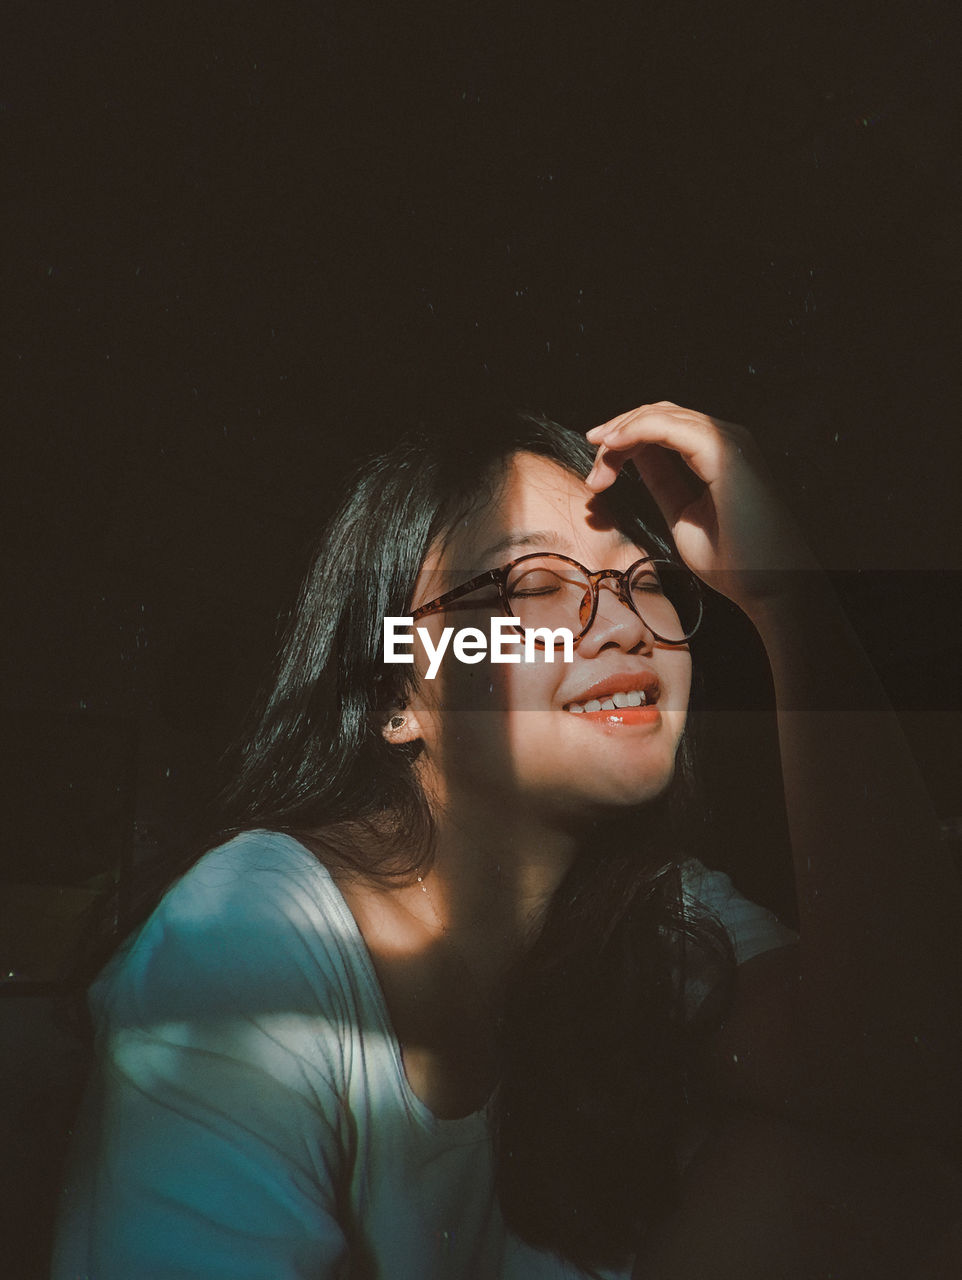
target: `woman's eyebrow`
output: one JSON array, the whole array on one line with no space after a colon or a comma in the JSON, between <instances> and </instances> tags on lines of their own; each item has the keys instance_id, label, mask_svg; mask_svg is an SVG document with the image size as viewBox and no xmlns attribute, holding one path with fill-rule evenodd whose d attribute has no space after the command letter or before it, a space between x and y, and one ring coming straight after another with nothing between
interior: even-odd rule
<instances>
[{"instance_id":1,"label":"woman's eyebrow","mask_svg":"<svg viewBox=\"0 0 962 1280\"><path fill-rule=\"evenodd\" d=\"M479 559L486 560L509 549L531 546L570 549L570 541L555 531L541 530L524 532L518 531L509 532L497 541L484 549Z\"/></svg>"},{"instance_id":2,"label":"woman's eyebrow","mask_svg":"<svg viewBox=\"0 0 962 1280\"><path fill-rule=\"evenodd\" d=\"M570 552L572 547L571 541L562 534L553 530L539 530L535 531L516 531L510 532L483 550L480 559L485 560L500 554L507 550L532 546ZM633 540L618 529L617 534L620 545L634 545Z\"/></svg>"}]
</instances>

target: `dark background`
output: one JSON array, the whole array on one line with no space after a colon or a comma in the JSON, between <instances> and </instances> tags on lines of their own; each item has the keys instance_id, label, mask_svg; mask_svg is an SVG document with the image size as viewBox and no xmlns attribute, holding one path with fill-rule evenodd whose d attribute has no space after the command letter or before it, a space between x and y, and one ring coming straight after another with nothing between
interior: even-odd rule
<instances>
[{"instance_id":1,"label":"dark background","mask_svg":"<svg viewBox=\"0 0 962 1280\"><path fill-rule=\"evenodd\" d=\"M21 824L60 804L60 817L78 819L55 787L88 794L109 738L111 784L131 788L140 849L166 851L190 829L220 753L256 684L320 520L357 457L449 399L492 392L584 428L645 400L669 398L753 427L828 568L863 571L848 595L864 638L904 708L942 814L960 814L958 721L934 711L959 707L957 571L962 565L958 388L958 16L950 3L714 4L682 1L581 7L228 3L12 7L2 117L7 139L9 374L13 395L6 450L13 517L6 558L14 575L2 641L8 710L18 713L10 766ZM98 745L79 751L62 738L90 731ZM882 582L878 570L923 571Z\"/></svg>"},{"instance_id":2,"label":"dark background","mask_svg":"<svg viewBox=\"0 0 962 1280\"><path fill-rule=\"evenodd\" d=\"M958 359L959 15L949 2L715 4L704 0L604 5L200 3L7 6L1 122L5 135L6 464L10 585L1 642L6 727L3 881L98 890L124 865L182 849L201 824L218 762L263 670L320 522L358 456L444 404L490 393L585 428L645 400L671 399L751 426L842 593L899 709L943 819L962 815L960 699ZM708 743L720 855L774 902L784 887L764 859L781 838L770 740L763 725L733 748ZM724 673L723 703L757 705L765 678L748 640ZM69 973L67 953L53 958L20 942L3 964L12 981ZM746 775L757 782L750 804L730 798Z\"/></svg>"}]
</instances>

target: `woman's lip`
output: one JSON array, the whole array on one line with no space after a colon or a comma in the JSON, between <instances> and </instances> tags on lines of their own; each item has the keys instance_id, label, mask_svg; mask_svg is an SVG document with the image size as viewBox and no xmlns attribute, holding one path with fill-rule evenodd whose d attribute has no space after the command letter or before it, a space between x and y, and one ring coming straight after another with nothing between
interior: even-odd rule
<instances>
[{"instance_id":1,"label":"woman's lip","mask_svg":"<svg viewBox=\"0 0 962 1280\"><path fill-rule=\"evenodd\" d=\"M655 724L661 720L661 713L657 705L641 705L636 707L631 706L580 713L566 712L577 720L615 726L625 726Z\"/></svg>"},{"instance_id":2,"label":"woman's lip","mask_svg":"<svg viewBox=\"0 0 962 1280\"><path fill-rule=\"evenodd\" d=\"M659 679L655 672L649 668L638 670L617 672L596 681L580 691L576 697L567 699L566 706L575 701L581 704L593 699L602 700L616 693L643 692L649 705L661 699L662 692Z\"/></svg>"}]
</instances>

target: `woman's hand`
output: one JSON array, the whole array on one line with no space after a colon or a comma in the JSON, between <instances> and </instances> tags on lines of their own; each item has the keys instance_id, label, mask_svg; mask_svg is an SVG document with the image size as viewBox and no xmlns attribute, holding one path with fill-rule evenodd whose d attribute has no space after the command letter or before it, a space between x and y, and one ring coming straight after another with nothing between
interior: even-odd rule
<instances>
[{"instance_id":1,"label":"woman's hand","mask_svg":"<svg viewBox=\"0 0 962 1280\"><path fill-rule=\"evenodd\" d=\"M631 460L662 511L681 556L696 574L751 614L754 606L792 589L793 571L819 568L794 519L780 499L767 468L748 430L665 401L637 408L587 432L587 439L599 447L593 468L585 483L598 494L610 486L626 461Z\"/></svg>"}]
</instances>

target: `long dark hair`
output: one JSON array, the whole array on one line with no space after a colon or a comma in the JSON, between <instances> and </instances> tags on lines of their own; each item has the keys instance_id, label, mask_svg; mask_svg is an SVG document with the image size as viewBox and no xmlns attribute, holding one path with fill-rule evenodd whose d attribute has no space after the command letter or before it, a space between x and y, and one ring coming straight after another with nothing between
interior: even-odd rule
<instances>
[{"instance_id":1,"label":"long dark hair","mask_svg":"<svg viewBox=\"0 0 962 1280\"><path fill-rule=\"evenodd\" d=\"M691 850L696 827L691 732L686 730L668 791L647 807L598 823L548 906L514 975L501 1026L501 1072L494 1103L494 1134L500 1197L506 1220L521 1236L585 1266L621 1264L630 1256L646 1224L670 1207L675 1180L672 1144L684 1106L685 1069L692 1038L682 960L694 944L720 973L729 959L720 936L683 905L678 865ZM403 704L411 690L412 667L382 663L382 618L406 615L428 547L493 492L508 456L521 450L545 456L583 478L594 454L583 437L535 415L486 415L478 426L462 417L439 430L419 429L367 465L351 484L318 549L287 630L275 678L243 737L223 803L223 834L261 826L294 834L334 871L349 869L386 882L402 882L430 860L434 822L413 768L419 747L388 744L380 730L391 707ZM639 545L672 553L656 510L638 480L622 475L604 500L620 528Z\"/></svg>"}]
</instances>

